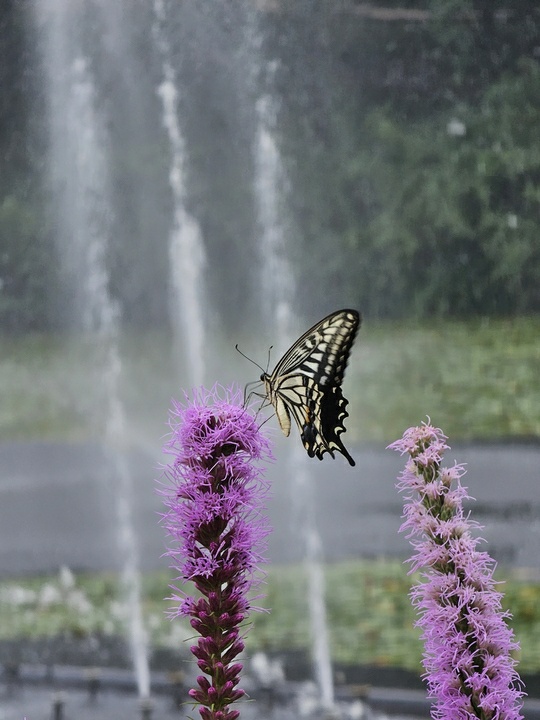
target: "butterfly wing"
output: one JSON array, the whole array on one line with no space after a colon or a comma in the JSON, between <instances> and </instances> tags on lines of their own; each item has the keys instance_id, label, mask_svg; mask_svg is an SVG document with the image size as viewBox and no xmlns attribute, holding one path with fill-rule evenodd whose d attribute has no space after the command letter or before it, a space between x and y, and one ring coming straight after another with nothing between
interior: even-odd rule
<instances>
[{"instance_id":1,"label":"butterfly wing","mask_svg":"<svg viewBox=\"0 0 540 720\"><path fill-rule=\"evenodd\" d=\"M345 431L344 420L348 415L346 408L348 402L343 396L341 387L350 351L360 324L360 316L357 311L347 309L338 311L324 318L302 335L279 361L271 375L263 374L268 400L273 404L281 428L285 435L290 435L291 414L299 428L303 443L310 457L317 456L320 460L327 451L333 458L335 450L344 455L350 464L354 466L354 461L345 448L339 436Z\"/></svg>"}]
</instances>

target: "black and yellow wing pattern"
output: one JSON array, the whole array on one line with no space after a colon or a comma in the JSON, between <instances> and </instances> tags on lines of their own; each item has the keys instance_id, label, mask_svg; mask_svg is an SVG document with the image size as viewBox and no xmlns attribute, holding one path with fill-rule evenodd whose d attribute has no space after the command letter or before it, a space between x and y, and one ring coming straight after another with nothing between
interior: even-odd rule
<instances>
[{"instance_id":1,"label":"black and yellow wing pattern","mask_svg":"<svg viewBox=\"0 0 540 720\"><path fill-rule=\"evenodd\" d=\"M271 374L263 373L260 378L264 383L267 400L273 405L282 431L287 437L290 433L292 416L298 426L305 449L310 457L317 456L321 461L326 451L334 458L334 451L340 452L352 466L356 464L339 437L345 430L344 421L348 414L346 407L349 401L343 396L341 387L350 352L361 321L360 315L356 310L344 309L328 315L303 334L282 357Z\"/></svg>"}]
</instances>

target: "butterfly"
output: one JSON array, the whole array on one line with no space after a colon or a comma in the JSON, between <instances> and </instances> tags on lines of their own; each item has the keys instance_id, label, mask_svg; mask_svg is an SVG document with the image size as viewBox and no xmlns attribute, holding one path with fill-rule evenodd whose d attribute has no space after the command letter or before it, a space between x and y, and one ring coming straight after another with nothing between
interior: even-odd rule
<instances>
[{"instance_id":1,"label":"butterfly","mask_svg":"<svg viewBox=\"0 0 540 720\"><path fill-rule=\"evenodd\" d=\"M298 426L305 449L310 457L316 456L321 460L327 451L334 459L336 450L346 458L352 467L355 463L340 439L341 433L345 432L344 421L348 414L346 410L348 400L344 398L341 387L350 352L361 321L360 315L356 310L344 309L335 312L322 319L302 335L281 358L270 375L264 371L259 378L264 384L266 400L273 405L281 429L287 437L290 433L292 416Z\"/></svg>"}]
</instances>

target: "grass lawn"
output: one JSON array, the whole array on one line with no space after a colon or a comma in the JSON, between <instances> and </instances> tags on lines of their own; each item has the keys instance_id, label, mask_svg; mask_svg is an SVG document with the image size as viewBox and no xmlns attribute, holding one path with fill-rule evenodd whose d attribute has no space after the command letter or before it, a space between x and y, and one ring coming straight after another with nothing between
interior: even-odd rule
<instances>
[{"instance_id":1,"label":"grass lawn","mask_svg":"<svg viewBox=\"0 0 540 720\"><path fill-rule=\"evenodd\" d=\"M441 322L425 325L382 324L362 329L351 375L346 381L351 388L351 407L358 408L359 423L354 429L359 438L385 442L400 436L405 427L418 424L429 415L434 425L442 428L452 441L477 439L540 438L540 317L497 321Z\"/></svg>"},{"instance_id":2,"label":"grass lawn","mask_svg":"<svg viewBox=\"0 0 540 720\"><path fill-rule=\"evenodd\" d=\"M505 320L478 320L466 322L434 322L430 324L364 323L354 348L344 387L350 401L347 438L351 444L362 441L389 442L402 434L404 428L422 421L428 415L454 442L463 439L540 438L540 317ZM0 436L4 439L79 440L95 433L100 424L99 394L104 388L99 373L99 350L91 339L84 341L48 336L32 335L15 338L0 337ZM157 426L157 438L162 435L171 395L180 395L178 369L168 339L157 331L123 339L121 350L122 368L122 393L130 423L139 427ZM243 383L253 379L244 361L239 362L232 338L221 351L210 354L221 361L214 377L224 385L232 378Z\"/></svg>"}]
</instances>

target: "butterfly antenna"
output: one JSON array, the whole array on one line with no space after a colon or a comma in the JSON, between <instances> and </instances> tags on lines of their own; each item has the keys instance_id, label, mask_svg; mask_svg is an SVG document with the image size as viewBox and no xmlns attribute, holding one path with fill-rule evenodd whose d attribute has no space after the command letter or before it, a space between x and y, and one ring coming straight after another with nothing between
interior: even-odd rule
<instances>
[{"instance_id":1,"label":"butterfly antenna","mask_svg":"<svg viewBox=\"0 0 540 720\"><path fill-rule=\"evenodd\" d=\"M271 352L273 348L272 344L270 347L269 345L268 353L266 370L266 374L268 374L268 372L270 364Z\"/></svg>"},{"instance_id":2,"label":"butterfly antenna","mask_svg":"<svg viewBox=\"0 0 540 720\"><path fill-rule=\"evenodd\" d=\"M239 345L237 344L236 343L235 348L239 354L243 356L246 359L253 364L263 372L265 372L264 368L263 368L257 363L246 355L239 349Z\"/></svg>"}]
</instances>

